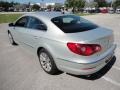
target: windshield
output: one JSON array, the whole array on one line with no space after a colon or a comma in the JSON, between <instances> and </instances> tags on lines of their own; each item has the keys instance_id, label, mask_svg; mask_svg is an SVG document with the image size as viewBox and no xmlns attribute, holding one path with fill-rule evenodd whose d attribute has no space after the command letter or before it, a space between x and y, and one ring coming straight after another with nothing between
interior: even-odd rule
<instances>
[{"instance_id":1,"label":"windshield","mask_svg":"<svg viewBox=\"0 0 120 90\"><path fill-rule=\"evenodd\" d=\"M66 16L62 16L56 17L50 20L58 27L65 33L73 33L86 31L94 29L96 29L98 26L94 24L89 21L78 16L72 15L64 15Z\"/></svg>"}]
</instances>

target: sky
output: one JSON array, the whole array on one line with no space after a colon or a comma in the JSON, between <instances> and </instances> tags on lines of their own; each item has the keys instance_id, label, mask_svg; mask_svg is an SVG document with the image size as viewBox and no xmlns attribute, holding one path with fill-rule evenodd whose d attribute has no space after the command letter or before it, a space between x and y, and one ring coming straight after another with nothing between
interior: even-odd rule
<instances>
[{"instance_id":1,"label":"sky","mask_svg":"<svg viewBox=\"0 0 120 90\"><path fill-rule=\"evenodd\" d=\"M10 1L11 2L12 1L22 3L28 3L29 2L34 3L38 3L42 2L46 3L47 2L48 3L53 2L60 3L64 3L65 0L2 0L5 1Z\"/></svg>"},{"instance_id":2,"label":"sky","mask_svg":"<svg viewBox=\"0 0 120 90\"><path fill-rule=\"evenodd\" d=\"M49 3L53 2L58 3L64 3L66 1L64 0L2 0L5 1L10 1L11 2L12 1L22 3L28 3L29 2L34 3L38 3L42 2L47 3L45 2ZM110 1L112 0L108 0L106 1ZM88 0L86 0L88 1L90 1ZM91 1L93 0L90 0Z\"/></svg>"}]
</instances>

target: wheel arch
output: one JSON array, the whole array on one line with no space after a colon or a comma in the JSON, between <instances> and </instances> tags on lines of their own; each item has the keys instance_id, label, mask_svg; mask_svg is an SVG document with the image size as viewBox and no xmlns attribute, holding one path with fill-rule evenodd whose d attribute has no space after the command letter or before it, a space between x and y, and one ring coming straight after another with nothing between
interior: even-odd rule
<instances>
[{"instance_id":1,"label":"wheel arch","mask_svg":"<svg viewBox=\"0 0 120 90\"><path fill-rule=\"evenodd\" d=\"M47 45L43 45L45 46L38 47L37 51L37 55L39 58L39 51L43 49L44 49L50 53L54 60L55 62L55 54L51 47Z\"/></svg>"},{"instance_id":2,"label":"wheel arch","mask_svg":"<svg viewBox=\"0 0 120 90\"><path fill-rule=\"evenodd\" d=\"M41 47L38 47L37 51L37 55L39 58L39 51L46 48Z\"/></svg>"}]
</instances>

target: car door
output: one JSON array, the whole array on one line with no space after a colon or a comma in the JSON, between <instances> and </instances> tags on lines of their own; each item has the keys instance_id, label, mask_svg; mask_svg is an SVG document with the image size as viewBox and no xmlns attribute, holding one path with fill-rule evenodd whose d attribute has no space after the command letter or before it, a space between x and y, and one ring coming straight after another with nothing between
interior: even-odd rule
<instances>
[{"instance_id":1,"label":"car door","mask_svg":"<svg viewBox=\"0 0 120 90\"><path fill-rule=\"evenodd\" d=\"M29 17L27 16L25 16L16 21L15 26L14 24L14 29L13 34L17 42L18 41L20 43L25 43L26 39L26 35L27 31L26 27L28 23Z\"/></svg>"},{"instance_id":2,"label":"car door","mask_svg":"<svg viewBox=\"0 0 120 90\"><path fill-rule=\"evenodd\" d=\"M38 44L42 43L42 37L45 36L47 28L45 24L39 19L36 17L31 16L28 18L30 18L29 22L27 26L27 31L28 31L26 39L27 39L26 42L27 44L33 48L37 48L38 46Z\"/></svg>"}]
</instances>

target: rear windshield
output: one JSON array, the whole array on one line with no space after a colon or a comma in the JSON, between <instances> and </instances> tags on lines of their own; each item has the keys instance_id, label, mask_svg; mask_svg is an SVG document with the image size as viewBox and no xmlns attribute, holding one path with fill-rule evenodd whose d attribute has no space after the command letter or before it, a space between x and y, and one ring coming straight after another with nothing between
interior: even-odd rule
<instances>
[{"instance_id":1,"label":"rear windshield","mask_svg":"<svg viewBox=\"0 0 120 90\"><path fill-rule=\"evenodd\" d=\"M56 17L50 20L58 27L65 33L73 33L86 31L94 29L96 29L98 26L94 24L89 21L78 16L72 15L64 15L66 16L62 16Z\"/></svg>"}]
</instances>

